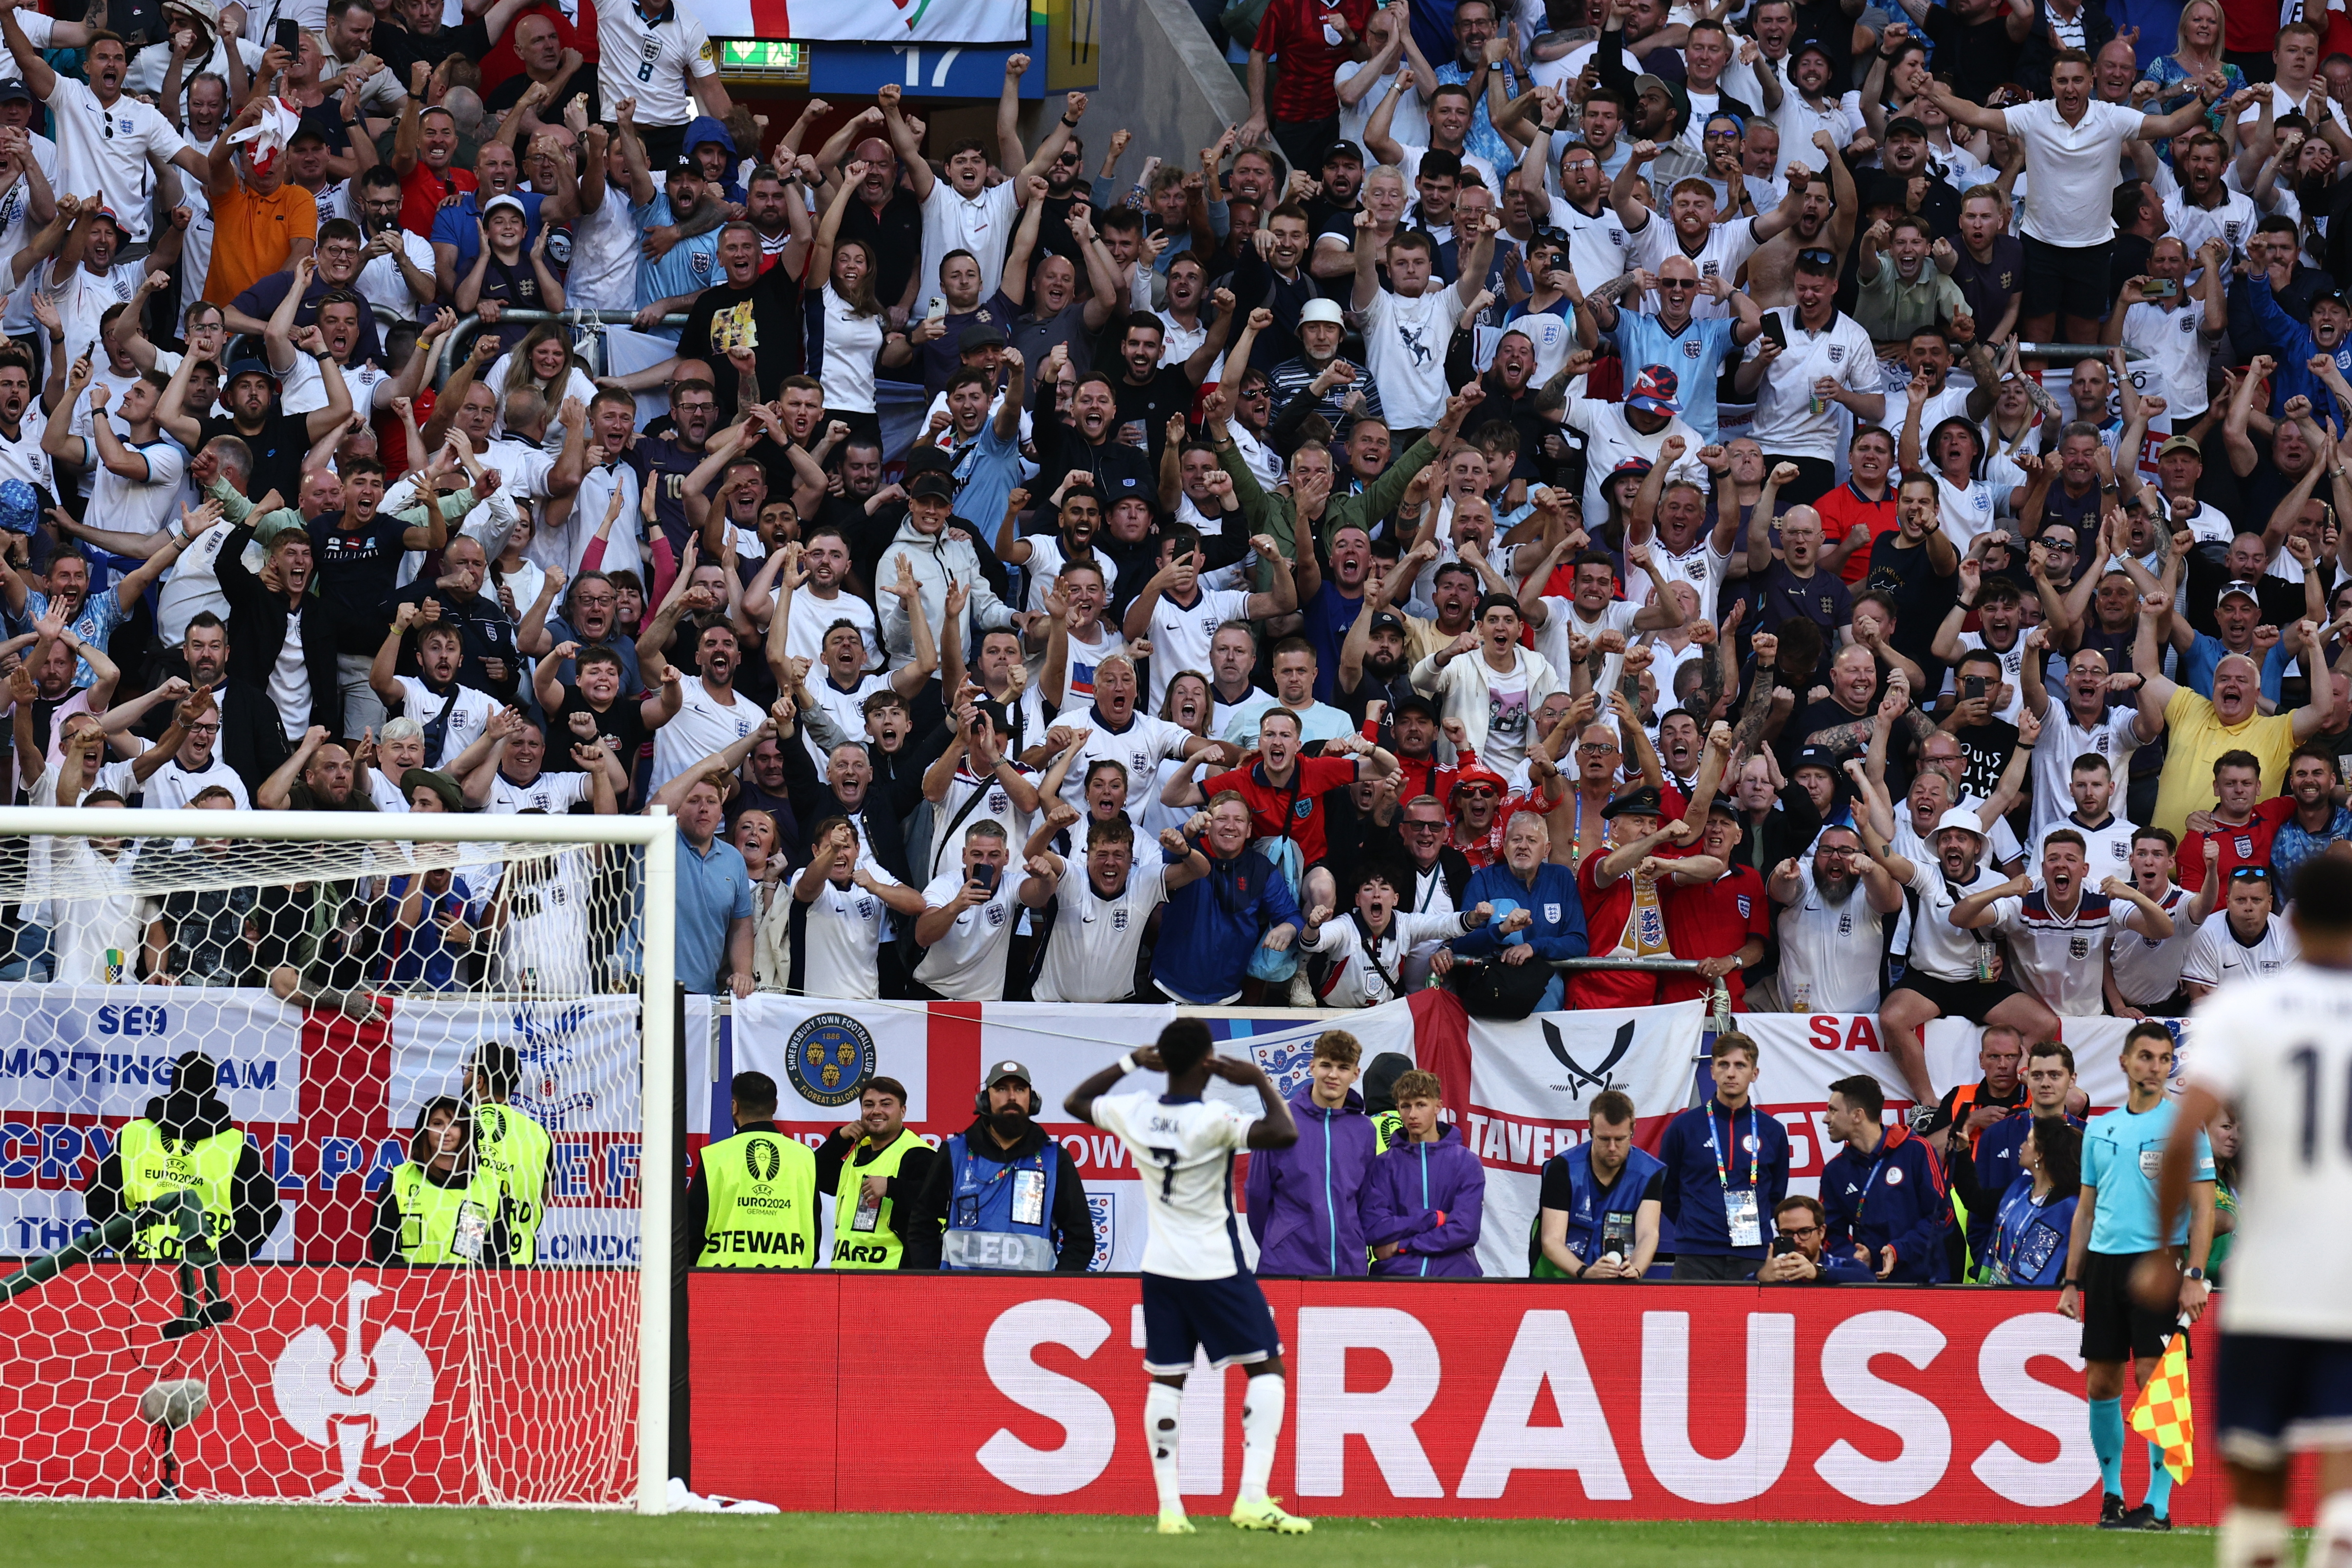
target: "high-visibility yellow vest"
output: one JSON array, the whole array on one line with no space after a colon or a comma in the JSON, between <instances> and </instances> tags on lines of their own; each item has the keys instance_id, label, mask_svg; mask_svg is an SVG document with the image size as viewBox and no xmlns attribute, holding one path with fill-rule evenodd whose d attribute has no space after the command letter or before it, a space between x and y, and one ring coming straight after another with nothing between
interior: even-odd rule
<instances>
[{"instance_id":1,"label":"high-visibility yellow vest","mask_svg":"<svg viewBox=\"0 0 2352 1568\"><path fill-rule=\"evenodd\" d=\"M400 1165L393 1176L393 1190L400 1215L399 1250L404 1260L412 1265L449 1264L499 1265L504 1262L492 1247L491 1232L499 1214L503 1189L497 1173L478 1165L465 1185L447 1188L426 1179L425 1167L412 1161Z\"/></svg>"},{"instance_id":2,"label":"high-visibility yellow vest","mask_svg":"<svg viewBox=\"0 0 2352 1568\"><path fill-rule=\"evenodd\" d=\"M918 1134L903 1129L898 1138L864 1166L845 1158L835 1194L835 1222L831 1267L837 1269L896 1269L902 1265L903 1242L890 1225L896 1201L887 1196L871 1208L863 1205L863 1182L868 1176L894 1177L910 1149L928 1147Z\"/></svg>"},{"instance_id":3,"label":"high-visibility yellow vest","mask_svg":"<svg viewBox=\"0 0 2352 1568\"><path fill-rule=\"evenodd\" d=\"M700 1267L809 1268L814 1265L817 1207L814 1155L803 1142L779 1132L752 1131L706 1145L699 1155L709 1202L706 1231L698 1262Z\"/></svg>"},{"instance_id":4,"label":"high-visibility yellow vest","mask_svg":"<svg viewBox=\"0 0 2352 1568\"><path fill-rule=\"evenodd\" d=\"M153 1121L142 1117L122 1127L118 1141L125 1206L132 1208L181 1189L194 1189L203 1204L205 1232L216 1247L231 1227L233 1180L247 1142L244 1132L235 1127L198 1141L169 1139ZM150 1260L177 1259L181 1250L176 1225L152 1222L140 1227L129 1256Z\"/></svg>"},{"instance_id":5,"label":"high-visibility yellow vest","mask_svg":"<svg viewBox=\"0 0 2352 1568\"><path fill-rule=\"evenodd\" d=\"M544 1215L544 1190L551 1147L551 1136L530 1117L506 1103L481 1103L473 1107L477 1154L481 1165L498 1174L506 1194L509 1242L509 1261L517 1266L529 1266L536 1262L536 1235Z\"/></svg>"}]
</instances>

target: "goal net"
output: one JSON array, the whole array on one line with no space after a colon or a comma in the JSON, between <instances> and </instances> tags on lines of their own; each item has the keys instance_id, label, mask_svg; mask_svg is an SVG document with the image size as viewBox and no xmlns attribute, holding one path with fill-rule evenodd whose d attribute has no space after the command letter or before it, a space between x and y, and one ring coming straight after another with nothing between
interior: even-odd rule
<instances>
[{"instance_id":1,"label":"goal net","mask_svg":"<svg viewBox=\"0 0 2352 1568\"><path fill-rule=\"evenodd\" d=\"M657 1507L666 1473L676 828L667 818L86 809L0 812L0 1495Z\"/></svg>"}]
</instances>

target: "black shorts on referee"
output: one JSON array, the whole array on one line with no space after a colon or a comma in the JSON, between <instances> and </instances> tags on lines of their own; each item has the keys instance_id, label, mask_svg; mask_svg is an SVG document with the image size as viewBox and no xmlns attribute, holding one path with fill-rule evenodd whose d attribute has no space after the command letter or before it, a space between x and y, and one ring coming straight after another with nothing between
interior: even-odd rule
<instances>
[{"instance_id":1,"label":"black shorts on referee","mask_svg":"<svg viewBox=\"0 0 2352 1568\"><path fill-rule=\"evenodd\" d=\"M2139 1305L2130 1291L2131 1274L2144 1254L2117 1255L2087 1251L2077 1280L2081 1294L2082 1331L2080 1353L2086 1362L2122 1363L2135 1359L2155 1359L2165 1352L2177 1328L2177 1316L2171 1311L2150 1310Z\"/></svg>"}]
</instances>

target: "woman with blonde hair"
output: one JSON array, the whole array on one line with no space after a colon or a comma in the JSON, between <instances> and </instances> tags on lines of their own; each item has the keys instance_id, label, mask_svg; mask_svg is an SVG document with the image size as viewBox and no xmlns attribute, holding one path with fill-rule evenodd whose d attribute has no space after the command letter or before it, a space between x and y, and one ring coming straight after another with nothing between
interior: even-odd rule
<instances>
[{"instance_id":1,"label":"woman with blonde hair","mask_svg":"<svg viewBox=\"0 0 2352 1568\"><path fill-rule=\"evenodd\" d=\"M2154 60L2142 75L2159 88L2159 96L2149 110L2158 114L2168 114L2187 101L2198 81L2216 68L2222 72L2228 94L2235 94L2248 85L2241 67L2224 60L2224 16L2219 0L2189 0L2179 13L2175 50ZM2218 134L2221 128L2223 108L2219 106L2209 111L2206 121ZM2158 145L2158 152L2169 161L2169 142Z\"/></svg>"},{"instance_id":2,"label":"woman with blonde hair","mask_svg":"<svg viewBox=\"0 0 2352 1568\"><path fill-rule=\"evenodd\" d=\"M583 360L572 349L566 326L557 321L537 322L514 347L493 363L487 379L498 395L499 416L492 433L494 438L504 437L503 411L509 393L528 387L541 392L551 416L542 439L543 448L551 454L560 453L568 434L560 422L560 411L566 398L576 398L584 408L595 396L596 385Z\"/></svg>"}]
</instances>

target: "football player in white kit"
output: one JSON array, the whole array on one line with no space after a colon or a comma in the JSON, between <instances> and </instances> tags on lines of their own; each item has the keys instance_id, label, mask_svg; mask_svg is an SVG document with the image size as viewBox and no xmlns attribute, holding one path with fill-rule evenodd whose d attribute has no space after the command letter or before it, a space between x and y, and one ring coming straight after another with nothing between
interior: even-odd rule
<instances>
[{"instance_id":1,"label":"football player in white kit","mask_svg":"<svg viewBox=\"0 0 2352 1568\"><path fill-rule=\"evenodd\" d=\"M2197 1136L2219 1109L2233 1107L2241 1132L2241 1205L2221 1306L2217 1426L2232 1490L2216 1552L2221 1568L2252 1568L2290 1562L2285 1510L2290 1451L2317 1450L2320 1504L2307 1561L2315 1565L2352 1563L2352 1234L2344 1222L2352 1206L2352 861L2329 854L2299 868L2288 918L2301 943L2301 958L2277 973L2230 982L2196 1005L2189 1026L2183 1094L2158 1176L2160 1223L2170 1226L2187 1205ZM2133 1286L2146 1306L2165 1310L2181 1289L2177 1261L2158 1253L2141 1260Z\"/></svg>"},{"instance_id":2,"label":"football player in white kit","mask_svg":"<svg viewBox=\"0 0 2352 1568\"><path fill-rule=\"evenodd\" d=\"M1077 1086L1064 1102L1072 1118L1114 1133L1125 1142L1147 1184L1150 1236L1142 1260L1141 1291L1149 1384L1144 1413L1162 1534L1194 1534L1181 1500L1178 1458L1182 1387L1200 1351L1214 1371L1238 1363L1248 1369L1243 1411L1244 1443L1241 1481L1230 1520L1239 1528L1306 1534L1312 1522L1288 1513L1265 1493L1286 1403L1283 1347L1254 1272L1255 1247L1234 1204L1234 1161L1240 1150L1276 1150L1297 1142L1297 1129L1277 1089L1255 1062L1213 1055L1209 1031L1199 1019L1178 1018L1162 1031L1157 1047L1133 1051ZM1212 1077L1256 1089L1263 1107L1258 1116L1202 1097ZM1138 1069L1168 1074L1167 1094L1107 1092Z\"/></svg>"}]
</instances>

